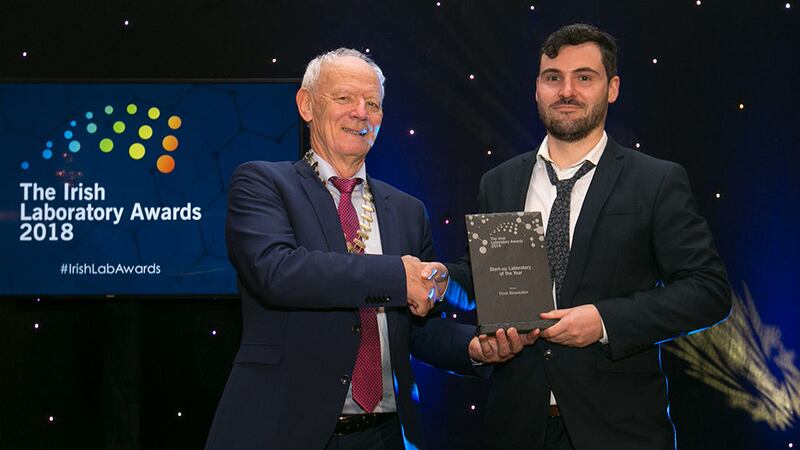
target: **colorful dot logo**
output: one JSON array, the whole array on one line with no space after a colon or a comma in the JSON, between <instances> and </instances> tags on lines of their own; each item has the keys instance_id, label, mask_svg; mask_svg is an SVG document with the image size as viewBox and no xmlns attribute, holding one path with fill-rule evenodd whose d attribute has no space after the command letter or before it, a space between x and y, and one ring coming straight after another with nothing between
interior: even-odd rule
<instances>
[{"instance_id":1,"label":"colorful dot logo","mask_svg":"<svg viewBox=\"0 0 800 450\"><path fill-rule=\"evenodd\" d=\"M136 160L140 160L145 156L146 150L144 146L140 143L133 143L129 148L129 154L132 159Z\"/></svg>"},{"instance_id":2,"label":"colorful dot logo","mask_svg":"<svg viewBox=\"0 0 800 450\"><path fill-rule=\"evenodd\" d=\"M163 155L158 158L157 163L157 167L159 171L166 174L170 173L174 170L175 166L175 162L173 158L169 155Z\"/></svg>"},{"instance_id":3,"label":"colorful dot logo","mask_svg":"<svg viewBox=\"0 0 800 450\"><path fill-rule=\"evenodd\" d=\"M113 142L110 138L105 138L100 141L99 146L100 150L104 153L108 153L112 151L114 146Z\"/></svg>"},{"instance_id":4,"label":"colorful dot logo","mask_svg":"<svg viewBox=\"0 0 800 450\"><path fill-rule=\"evenodd\" d=\"M153 132L152 128L148 125L144 125L139 128L139 137L144 140L147 140L151 138L153 134Z\"/></svg>"},{"instance_id":5,"label":"colorful dot logo","mask_svg":"<svg viewBox=\"0 0 800 450\"><path fill-rule=\"evenodd\" d=\"M59 139L48 140L41 152L41 156L44 161L70 157L79 153L83 148L99 149L101 154L111 154L116 147L127 148L128 156L134 161L143 161L149 153L157 149L157 142L161 142L161 148L167 152L175 152L180 146L176 131L182 127L182 117L166 114L157 106L129 103L120 107L120 113L115 114L115 107L109 104L100 108L103 114L96 115L93 111L87 111L80 117L69 120L66 127L62 129L63 142ZM155 167L161 174L169 174L175 170L176 162L173 154L161 154L156 158ZM24 161L20 163L21 169L28 170L31 166L31 161ZM140 109L144 114L136 116Z\"/></svg>"},{"instance_id":6,"label":"colorful dot logo","mask_svg":"<svg viewBox=\"0 0 800 450\"><path fill-rule=\"evenodd\" d=\"M162 147L167 151L171 152L177 149L178 145L178 141L176 137L172 135L168 135L163 138L162 143Z\"/></svg>"}]
</instances>

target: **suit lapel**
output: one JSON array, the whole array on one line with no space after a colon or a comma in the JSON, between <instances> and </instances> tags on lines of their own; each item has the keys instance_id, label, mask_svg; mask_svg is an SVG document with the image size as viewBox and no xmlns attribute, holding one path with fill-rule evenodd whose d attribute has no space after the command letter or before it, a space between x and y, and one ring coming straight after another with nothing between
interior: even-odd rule
<instances>
[{"instance_id":1,"label":"suit lapel","mask_svg":"<svg viewBox=\"0 0 800 450\"><path fill-rule=\"evenodd\" d=\"M612 191L623 165L623 156L618 145L610 137L597 167L581 209L574 231L567 270L561 292L562 307L570 307L577 289L579 281L583 273L594 228L601 211Z\"/></svg>"},{"instance_id":2,"label":"suit lapel","mask_svg":"<svg viewBox=\"0 0 800 450\"><path fill-rule=\"evenodd\" d=\"M373 198L380 229L382 254L387 255L402 255L408 253L400 239L402 235L400 228L400 223L397 210L388 192L383 191L378 183L374 183L372 179L368 176L368 181ZM389 341L393 342L396 334L398 317L396 310L392 308L385 310L389 335Z\"/></svg>"},{"instance_id":3,"label":"suit lapel","mask_svg":"<svg viewBox=\"0 0 800 450\"><path fill-rule=\"evenodd\" d=\"M517 191L511 193L510 198L515 202L510 211L524 211L533 168L536 161L536 151L523 154L521 163L517 167L517 172L514 178L514 182L511 184L512 190Z\"/></svg>"},{"instance_id":4,"label":"suit lapel","mask_svg":"<svg viewBox=\"0 0 800 450\"><path fill-rule=\"evenodd\" d=\"M295 168L300 176L301 184L309 199L313 210L319 222L329 250L346 253L346 247L340 221L330 192L323 186L315 172L303 159L294 164Z\"/></svg>"}]
</instances>

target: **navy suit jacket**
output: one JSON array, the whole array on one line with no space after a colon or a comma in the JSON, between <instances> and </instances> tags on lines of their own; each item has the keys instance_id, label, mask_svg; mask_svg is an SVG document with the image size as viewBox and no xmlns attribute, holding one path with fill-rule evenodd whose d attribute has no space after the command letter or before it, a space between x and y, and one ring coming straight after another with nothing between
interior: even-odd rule
<instances>
[{"instance_id":1,"label":"navy suit jacket","mask_svg":"<svg viewBox=\"0 0 800 450\"><path fill-rule=\"evenodd\" d=\"M576 449L665 449L674 447L674 431L668 415L667 385L660 366L660 350L657 343L718 323L730 312L731 297L725 269L717 254L708 226L697 210L685 170L681 166L621 147L610 138L595 172L575 227L569 261L561 294L562 308L595 303L607 329L608 345L596 343L585 348L564 347L541 339L505 364L497 365L492 373L485 415L488 429L487 443L490 448L542 448L551 389L555 393L563 419ZM481 213L523 211L537 152L529 152L512 159L487 172L481 181L479 198ZM452 276L466 288L472 289L468 258L448 266Z\"/></svg>"},{"instance_id":2,"label":"navy suit jacket","mask_svg":"<svg viewBox=\"0 0 800 450\"><path fill-rule=\"evenodd\" d=\"M379 222L383 255L348 255L333 198L304 160L294 163L250 162L237 168L231 181L226 229L228 255L237 272L242 303L243 325L242 341L210 431L206 449L323 449L332 433L345 400L360 341L358 308L384 306L386 311L397 408L407 442L421 446L419 416L412 395L413 377L409 356L412 349L418 358L450 370L468 371L470 364L467 347L474 329L439 319L419 321L408 311L405 272L399 255L411 254L428 261L434 258L430 228L424 206L416 199L378 180L369 179Z\"/></svg>"}]
</instances>

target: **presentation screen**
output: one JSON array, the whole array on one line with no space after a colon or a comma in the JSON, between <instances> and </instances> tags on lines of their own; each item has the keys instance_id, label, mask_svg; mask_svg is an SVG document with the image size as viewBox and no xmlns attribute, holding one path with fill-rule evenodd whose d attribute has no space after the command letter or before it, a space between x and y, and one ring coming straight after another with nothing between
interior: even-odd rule
<instances>
[{"instance_id":1,"label":"presentation screen","mask_svg":"<svg viewBox=\"0 0 800 450\"><path fill-rule=\"evenodd\" d=\"M78 298L118 296L186 297L236 296L236 275L226 256L224 229L228 183L235 166L250 160L297 160L301 149L301 127L294 100L298 82L265 80L227 81L142 81L128 82L0 82L0 147L6 161L0 165L0 238L2 242L0 281L0 297L40 296Z\"/></svg>"}]
</instances>

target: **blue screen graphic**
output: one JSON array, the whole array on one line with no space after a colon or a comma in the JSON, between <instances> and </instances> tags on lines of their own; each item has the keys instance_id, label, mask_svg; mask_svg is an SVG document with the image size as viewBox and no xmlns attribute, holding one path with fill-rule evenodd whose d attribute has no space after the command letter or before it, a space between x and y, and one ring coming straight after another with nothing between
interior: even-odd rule
<instances>
[{"instance_id":1,"label":"blue screen graphic","mask_svg":"<svg viewBox=\"0 0 800 450\"><path fill-rule=\"evenodd\" d=\"M224 229L228 180L235 167L248 160L297 160L300 148L300 125L294 101L297 82L244 81L240 82L34 83L0 83L0 147L3 157L0 167L0 236L2 240L0 288L1 296L219 296L236 294L235 273L226 256Z\"/></svg>"}]
</instances>

